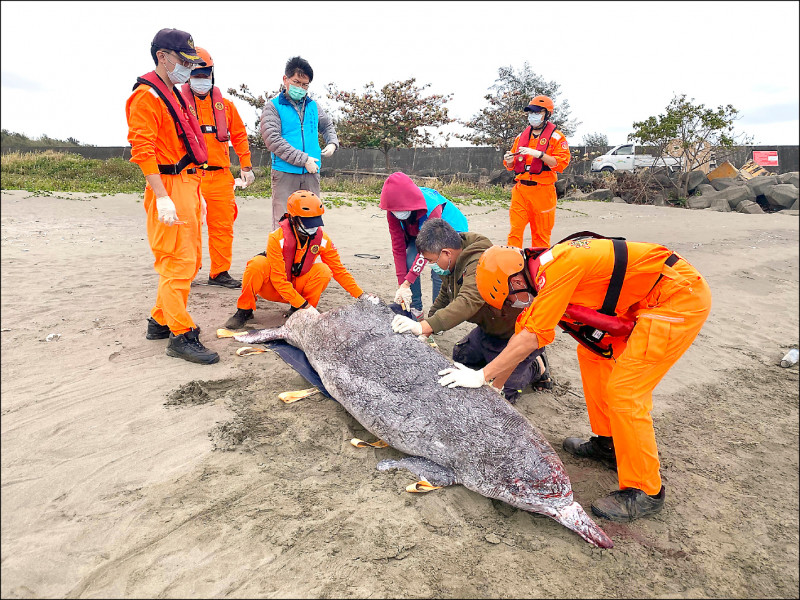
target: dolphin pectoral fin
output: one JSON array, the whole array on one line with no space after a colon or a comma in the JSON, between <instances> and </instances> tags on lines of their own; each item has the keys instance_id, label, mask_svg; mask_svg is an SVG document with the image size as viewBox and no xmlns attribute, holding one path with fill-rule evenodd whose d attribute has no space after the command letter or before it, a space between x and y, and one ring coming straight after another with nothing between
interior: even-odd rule
<instances>
[{"instance_id":1,"label":"dolphin pectoral fin","mask_svg":"<svg viewBox=\"0 0 800 600\"><path fill-rule=\"evenodd\" d=\"M233 334L234 340L248 344L264 343L275 340L286 338L286 329L283 327L262 329L248 332L238 332ZM230 337L226 335L225 337Z\"/></svg>"},{"instance_id":2,"label":"dolphin pectoral fin","mask_svg":"<svg viewBox=\"0 0 800 600\"><path fill-rule=\"evenodd\" d=\"M601 548L612 548L614 544L610 537L591 519L577 502L573 502L572 504L561 509L554 515L548 515L561 524L577 533L583 538L590 543Z\"/></svg>"},{"instance_id":3,"label":"dolphin pectoral fin","mask_svg":"<svg viewBox=\"0 0 800 600\"><path fill-rule=\"evenodd\" d=\"M431 489L436 489L440 487L444 487L458 483L457 477L455 473L451 468L440 465L426 458L414 456L396 460L387 459L379 462L377 466L378 470L384 471L396 469L406 469L424 481L408 486L420 488L431 487ZM407 487L407 491L430 491L430 489L419 489L409 490Z\"/></svg>"}]
</instances>

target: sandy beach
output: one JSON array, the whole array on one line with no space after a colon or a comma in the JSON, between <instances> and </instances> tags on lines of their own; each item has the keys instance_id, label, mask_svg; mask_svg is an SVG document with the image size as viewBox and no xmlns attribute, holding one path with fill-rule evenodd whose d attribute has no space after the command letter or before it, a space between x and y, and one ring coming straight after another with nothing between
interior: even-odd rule
<instances>
[{"instance_id":1,"label":"sandy beach","mask_svg":"<svg viewBox=\"0 0 800 600\"><path fill-rule=\"evenodd\" d=\"M378 460L402 456L396 449L355 449L348 440L373 437L337 403L319 394L287 406L276 395L309 385L274 353L237 357L238 342L214 336L234 310L238 291L206 285L210 260L204 243L204 265L189 296L189 311L202 329L201 340L222 356L217 365L198 365L165 356L166 340L147 341L144 334L157 283L140 194L112 195L2 191L2 213L2 535L0 593L3 598L230 597L298 598L655 597L798 597L798 367L780 368L780 358L798 343L798 217L778 213L757 215L585 201L559 202L552 241L581 230L663 244L682 255L705 275L714 296L711 315L696 341L655 390L653 414L667 493L666 508L654 518L625 525L597 520L617 545L608 551L595 548L553 520L516 509L457 486L422 494L405 493L411 473L376 471ZM526 392L515 407L541 431L563 459L578 502L585 506L618 486L615 473L570 457L560 448L563 437L590 434L573 339L559 332L548 350L556 385L552 392ZM330 208L324 224L358 283L366 290L391 301L396 283L385 216L376 206ZM231 275L240 278L248 258L265 249L271 211L269 198L240 198ZM472 230L504 244L508 231L507 210L463 205ZM252 328L281 325L285 306L260 300ZM318 306L323 312L354 300L333 280ZM448 359L454 344L474 326L466 324L435 338ZM422 277L425 309L431 305L428 271Z\"/></svg>"}]
</instances>

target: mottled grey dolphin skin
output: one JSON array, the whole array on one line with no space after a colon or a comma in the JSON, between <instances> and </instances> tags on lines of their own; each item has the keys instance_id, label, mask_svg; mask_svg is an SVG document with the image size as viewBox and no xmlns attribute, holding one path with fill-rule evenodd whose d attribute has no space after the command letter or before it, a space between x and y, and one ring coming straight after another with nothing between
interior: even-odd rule
<instances>
[{"instance_id":1,"label":"mottled grey dolphin skin","mask_svg":"<svg viewBox=\"0 0 800 600\"><path fill-rule=\"evenodd\" d=\"M592 520L573 498L570 481L557 454L537 429L500 395L486 387L478 389L442 387L438 382L438 371L453 365L429 345L408 334L395 334L390 327L394 313L382 303L376 305L365 299L319 315L298 310L280 328L260 330L236 336L236 340L250 344L282 339L303 350L327 389L338 402L370 432L395 448L412 456L398 460L382 460L377 467L382 470L404 468L436 485L460 484L486 497L498 499L518 508L548 516L574 531L590 543L606 548L613 547L613 542Z\"/></svg>"}]
</instances>

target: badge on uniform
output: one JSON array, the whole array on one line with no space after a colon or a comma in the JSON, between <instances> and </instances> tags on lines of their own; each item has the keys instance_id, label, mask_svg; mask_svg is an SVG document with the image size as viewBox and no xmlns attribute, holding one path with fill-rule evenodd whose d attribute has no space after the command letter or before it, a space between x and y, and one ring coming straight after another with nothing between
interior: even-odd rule
<instances>
[{"instance_id":1,"label":"badge on uniform","mask_svg":"<svg viewBox=\"0 0 800 600\"><path fill-rule=\"evenodd\" d=\"M313 245L310 249L311 253L315 255L319 253L319 249L320 251L319 245Z\"/></svg>"},{"instance_id":2,"label":"badge on uniform","mask_svg":"<svg viewBox=\"0 0 800 600\"><path fill-rule=\"evenodd\" d=\"M546 275L542 274L537 278L536 283L536 288L537 292L541 290L544 286L546 282L545 276Z\"/></svg>"},{"instance_id":3,"label":"badge on uniform","mask_svg":"<svg viewBox=\"0 0 800 600\"><path fill-rule=\"evenodd\" d=\"M196 111L195 111L194 107L190 106L189 105L188 109L192 116L197 117Z\"/></svg>"},{"instance_id":4,"label":"badge on uniform","mask_svg":"<svg viewBox=\"0 0 800 600\"><path fill-rule=\"evenodd\" d=\"M216 102L215 105L215 109L218 110L223 110L224 106L222 102Z\"/></svg>"}]
</instances>

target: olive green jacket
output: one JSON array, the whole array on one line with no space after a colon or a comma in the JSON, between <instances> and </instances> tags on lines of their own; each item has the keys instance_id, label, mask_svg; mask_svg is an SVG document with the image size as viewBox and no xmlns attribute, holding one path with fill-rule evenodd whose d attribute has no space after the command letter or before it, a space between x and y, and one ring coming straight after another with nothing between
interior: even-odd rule
<instances>
[{"instance_id":1,"label":"olive green jacket","mask_svg":"<svg viewBox=\"0 0 800 600\"><path fill-rule=\"evenodd\" d=\"M483 252L493 245L491 241L483 235L468 232L459 234L462 240L461 245L462 251L451 270L451 275L442 276L442 285L439 293L428 314L427 322L434 332L449 330L465 321L475 323L487 334L506 339L513 335L516 318L523 310L506 307L499 311L486 304L478 291L476 281L476 271L478 262Z\"/></svg>"}]
</instances>

